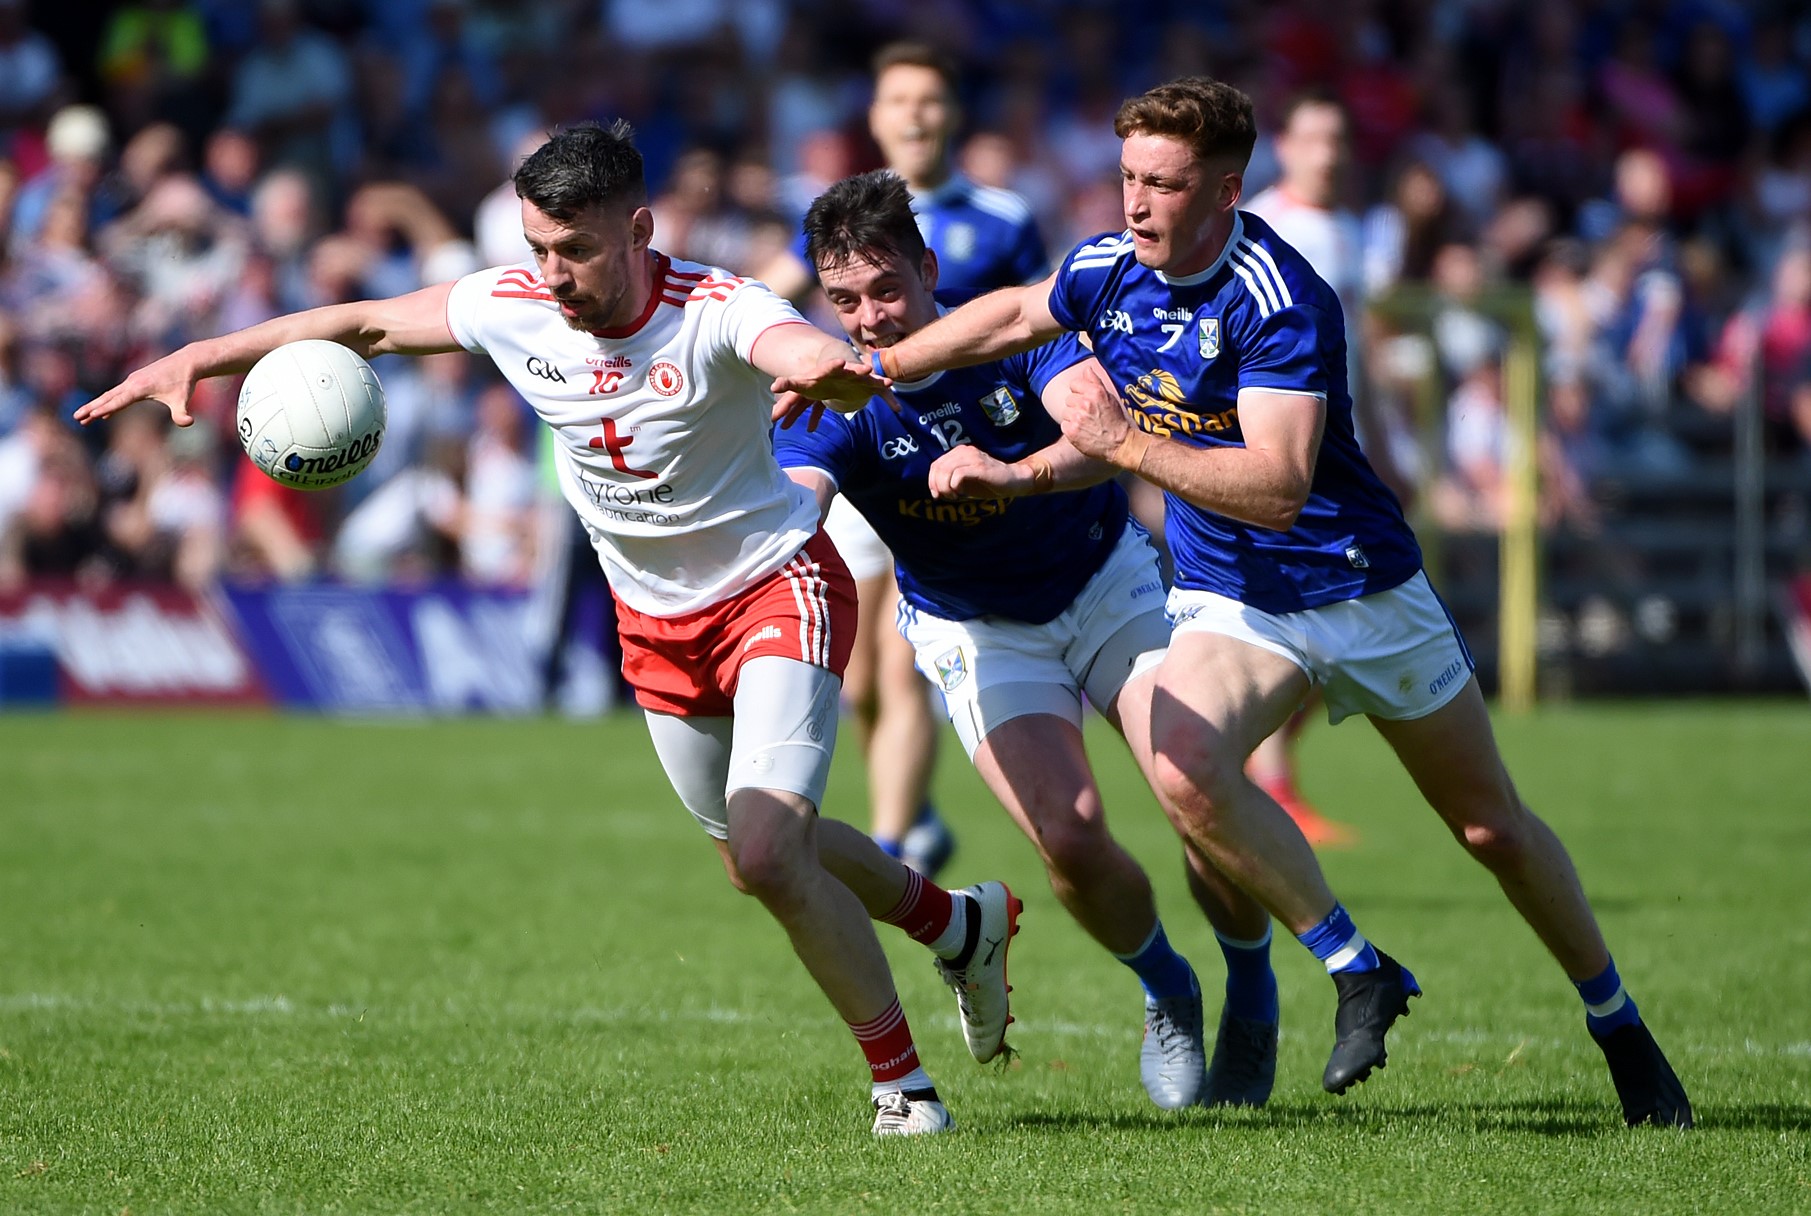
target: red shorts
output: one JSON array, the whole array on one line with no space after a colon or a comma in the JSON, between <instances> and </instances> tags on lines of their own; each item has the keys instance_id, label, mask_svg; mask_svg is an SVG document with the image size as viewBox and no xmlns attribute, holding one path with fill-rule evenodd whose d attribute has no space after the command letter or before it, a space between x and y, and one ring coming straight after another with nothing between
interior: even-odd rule
<instances>
[{"instance_id":1,"label":"red shorts","mask_svg":"<svg viewBox=\"0 0 1811 1216\"><path fill-rule=\"evenodd\" d=\"M858 620L855 583L833 545L821 529L778 571L738 595L696 612L670 618L645 615L616 600L624 673L643 709L686 717L731 717L742 662L757 656L781 656L825 668L841 678L852 650Z\"/></svg>"}]
</instances>

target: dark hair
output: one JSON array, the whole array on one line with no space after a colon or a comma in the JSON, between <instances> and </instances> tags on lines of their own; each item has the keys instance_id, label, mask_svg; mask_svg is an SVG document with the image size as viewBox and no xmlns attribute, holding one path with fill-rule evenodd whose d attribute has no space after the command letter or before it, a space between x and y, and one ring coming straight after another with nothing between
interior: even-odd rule
<instances>
[{"instance_id":1,"label":"dark hair","mask_svg":"<svg viewBox=\"0 0 1811 1216\"><path fill-rule=\"evenodd\" d=\"M1294 118L1301 110L1312 107L1331 107L1339 111L1341 117L1349 122L1349 116L1344 102L1336 92L1324 86L1311 86L1295 93L1287 100L1279 117L1278 131L1287 130Z\"/></svg>"},{"instance_id":2,"label":"dark hair","mask_svg":"<svg viewBox=\"0 0 1811 1216\"><path fill-rule=\"evenodd\" d=\"M896 41L883 46L875 55L872 62L872 76L877 80L886 70L898 66L914 66L930 69L939 75L952 99L958 95L959 81L957 68L952 57L931 43L919 41Z\"/></svg>"},{"instance_id":3,"label":"dark hair","mask_svg":"<svg viewBox=\"0 0 1811 1216\"><path fill-rule=\"evenodd\" d=\"M589 207L617 204L640 206L647 200L642 156L633 144L633 128L620 118L607 127L588 121L555 130L548 140L525 160L512 177L516 193L555 220L568 221Z\"/></svg>"},{"instance_id":4,"label":"dark hair","mask_svg":"<svg viewBox=\"0 0 1811 1216\"><path fill-rule=\"evenodd\" d=\"M1199 160L1226 157L1236 160L1241 167L1248 163L1256 140L1256 125L1251 99L1235 87L1207 77L1195 76L1174 80L1123 102L1115 116L1114 131L1121 139L1137 134L1171 137L1187 145Z\"/></svg>"},{"instance_id":5,"label":"dark hair","mask_svg":"<svg viewBox=\"0 0 1811 1216\"><path fill-rule=\"evenodd\" d=\"M808 260L817 268L840 266L859 260L880 267L891 257L899 257L915 268L921 261L926 247L911 207L911 195L902 177L888 170L878 170L842 179L824 191L809 207L803 223Z\"/></svg>"}]
</instances>

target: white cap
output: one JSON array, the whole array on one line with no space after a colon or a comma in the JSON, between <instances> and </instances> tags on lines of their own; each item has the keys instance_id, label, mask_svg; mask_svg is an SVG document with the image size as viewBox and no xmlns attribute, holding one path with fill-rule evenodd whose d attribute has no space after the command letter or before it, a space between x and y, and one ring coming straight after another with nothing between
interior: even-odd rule
<instances>
[{"instance_id":1,"label":"white cap","mask_svg":"<svg viewBox=\"0 0 1811 1216\"><path fill-rule=\"evenodd\" d=\"M53 159L59 162L78 161L97 161L105 155L111 141L107 118L99 108L89 105L71 105L58 110L51 119L46 132L46 145Z\"/></svg>"}]
</instances>

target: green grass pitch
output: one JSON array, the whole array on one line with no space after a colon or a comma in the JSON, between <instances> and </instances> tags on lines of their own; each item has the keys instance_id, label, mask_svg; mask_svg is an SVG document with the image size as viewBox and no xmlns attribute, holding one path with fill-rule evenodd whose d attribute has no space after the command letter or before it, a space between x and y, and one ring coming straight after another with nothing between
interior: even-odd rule
<instances>
[{"instance_id":1,"label":"green grass pitch","mask_svg":"<svg viewBox=\"0 0 1811 1216\"><path fill-rule=\"evenodd\" d=\"M758 906L728 889L709 845L667 791L638 719L392 724L220 715L2 717L0 733L0 1212L876 1212L1807 1212L1811 1202L1811 712L1801 703L1565 707L1497 724L1523 792L1570 844L1631 989L1692 1092L1701 1126L1693 1134L1625 1130L1575 996L1480 868L1452 844L1367 726L1313 727L1303 749L1307 793L1364 832L1360 848L1324 857L1331 879L1367 933L1412 966L1428 992L1392 1036L1390 1067L1342 1099L1317 1086L1331 1034L1332 989L1306 951L1278 942L1284 1024L1277 1094L1262 1112L1161 1114L1136 1081L1140 999L1133 977L1088 941L1051 898L1035 860L949 742L936 781L941 804L961 835L955 882L1003 876L1027 903L1013 961L1019 1058L1010 1069L974 1066L924 951L882 926L923 1055L960 1123L957 1134L914 1142L873 1142L861 1056ZM1152 872L1171 934L1216 993L1222 965L1184 891L1177 848L1110 733L1090 730L1115 829ZM852 746L840 757L827 808L861 821L862 775Z\"/></svg>"}]
</instances>

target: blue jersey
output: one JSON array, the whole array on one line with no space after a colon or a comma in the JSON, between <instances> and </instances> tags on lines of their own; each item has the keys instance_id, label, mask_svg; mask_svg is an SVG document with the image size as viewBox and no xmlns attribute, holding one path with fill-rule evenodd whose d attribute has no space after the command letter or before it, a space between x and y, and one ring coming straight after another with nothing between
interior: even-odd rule
<instances>
[{"instance_id":1,"label":"blue jersey","mask_svg":"<svg viewBox=\"0 0 1811 1216\"><path fill-rule=\"evenodd\" d=\"M1000 500L937 500L929 495L928 472L936 457L965 442L1009 463L1056 442L1062 432L1040 403L1049 379L1089 356L1075 337L1066 337L996 363L941 372L915 384L896 384L900 414L878 399L849 416L826 412L814 433L802 423L775 431L776 455L782 467L821 469L867 520L894 555L901 596L913 606L951 621L997 615L1035 624L1046 623L1065 611L1104 563L1123 532L1128 514L1126 493L1112 482L1078 490Z\"/></svg>"},{"instance_id":2,"label":"blue jersey","mask_svg":"<svg viewBox=\"0 0 1811 1216\"><path fill-rule=\"evenodd\" d=\"M1262 219L1238 211L1227 247L1207 271L1173 278L1137 263L1130 233L1102 235L1081 245L1067 257L1050 294L1052 315L1068 329L1090 333L1095 352L1142 430L1198 447L1243 446L1237 394L1252 387L1324 396L1327 415L1310 493L1295 525L1282 532L1242 523L1166 494L1166 531L1180 587L1216 592L1267 612L1291 612L1381 592L1404 582L1422 567L1420 550L1394 496L1372 471L1354 436L1342 311L1334 291Z\"/></svg>"},{"instance_id":3,"label":"blue jersey","mask_svg":"<svg viewBox=\"0 0 1811 1216\"><path fill-rule=\"evenodd\" d=\"M1012 192L984 186L957 175L935 191L913 195L913 209L924 240L939 258L939 278L934 297L941 306L953 308L991 290L1033 282L1048 273L1048 259L1033 216L1024 200ZM815 276L807 254L803 233L794 242L794 251Z\"/></svg>"}]
</instances>

